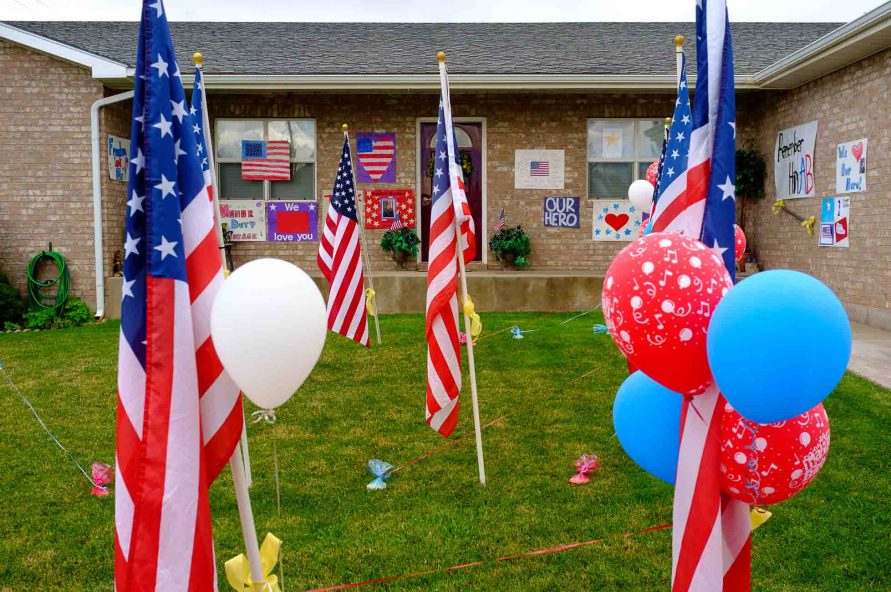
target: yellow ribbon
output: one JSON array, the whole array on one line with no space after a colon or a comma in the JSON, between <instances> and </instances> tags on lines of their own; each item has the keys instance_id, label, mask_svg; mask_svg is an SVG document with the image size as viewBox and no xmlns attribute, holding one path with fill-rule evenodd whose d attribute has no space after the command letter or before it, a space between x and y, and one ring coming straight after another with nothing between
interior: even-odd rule
<instances>
[{"instance_id":1,"label":"yellow ribbon","mask_svg":"<svg viewBox=\"0 0 891 592\"><path fill-rule=\"evenodd\" d=\"M786 204L784 200L782 199L777 199L775 203L772 205L772 209L774 214L777 214L782 210L786 208Z\"/></svg>"},{"instance_id":2,"label":"yellow ribbon","mask_svg":"<svg viewBox=\"0 0 891 592\"><path fill-rule=\"evenodd\" d=\"M226 279L230 276L230 272L231 273L229 269L224 267L223 270L224 279Z\"/></svg>"},{"instance_id":3,"label":"yellow ribbon","mask_svg":"<svg viewBox=\"0 0 891 592\"><path fill-rule=\"evenodd\" d=\"M814 236L814 227L816 220L816 216L812 216L802 221L801 222L801 226L806 229L807 235L810 237Z\"/></svg>"},{"instance_id":4,"label":"yellow ribbon","mask_svg":"<svg viewBox=\"0 0 891 592\"><path fill-rule=\"evenodd\" d=\"M465 296L465 299L463 307L463 313L471 319L470 328L470 338L475 339L479 336L482 330L482 323L479 315L475 312L475 308L473 303L469 296Z\"/></svg>"},{"instance_id":5,"label":"yellow ribbon","mask_svg":"<svg viewBox=\"0 0 891 592\"><path fill-rule=\"evenodd\" d=\"M765 509L755 507L751 509L750 516L751 530L754 531L768 520L772 516L771 512Z\"/></svg>"},{"instance_id":6,"label":"yellow ribbon","mask_svg":"<svg viewBox=\"0 0 891 592\"><path fill-rule=\"evenodd\" d=\"M268 532L260 548L260 557L264 580L261 590L265 592L281 592L277 577L271 573L279 558L281 540ZM251 578L249 561L245 554L241 554L225 562L225 571L227 579L231 587L238 592L255 592L254 584Z\"/></svg>"},{"instance_id":7,"label":"yellow ribbon","mask_svg":"<svg viewBox=\"0 0 891 592\"><path fill-rule=\"evenodd\" d=\"M367 311L369 315L374 315L374 305L373 300L376 294L374 290L368 287L365 291L365 304Z\"/></svg>"}]
</instances>

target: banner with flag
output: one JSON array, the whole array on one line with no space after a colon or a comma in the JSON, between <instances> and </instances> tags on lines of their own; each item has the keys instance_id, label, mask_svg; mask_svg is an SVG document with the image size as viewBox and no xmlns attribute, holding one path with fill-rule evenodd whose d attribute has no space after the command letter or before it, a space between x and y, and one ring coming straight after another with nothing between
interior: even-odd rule
<instances>
[{"instance_id":1,"label":"banner with flag","mask_svg":"<svg viewBox=\"0 0 891 592\"><path fill-rule=\"evenodd\" d=\"M144 0L136 61L131 136L131 172L128 188L121 327L119 348L115 512L115 587L118 592L137 590L215 590L216 578L208 488L232 454L242 432L243 418L239 391L223 371L210 338L209 319L213 297L223 281L222 263L215 233L212 206L203 172L194 120L189 114L162 1Z\"/></svg>"},{"instance_id":2,"label":"banner with flag","mask_svg":"<svg viewBox=\"0 0 891 592\"><path fill-rule=\"evenodd\" d=\"M261 181L265 180L274 181L289 181L291 165L290 160L290 142L286 140L271 140L266 142L253 140L242 140L242 157L241 176L243 180Z\"/></svg>"}]
</instances>

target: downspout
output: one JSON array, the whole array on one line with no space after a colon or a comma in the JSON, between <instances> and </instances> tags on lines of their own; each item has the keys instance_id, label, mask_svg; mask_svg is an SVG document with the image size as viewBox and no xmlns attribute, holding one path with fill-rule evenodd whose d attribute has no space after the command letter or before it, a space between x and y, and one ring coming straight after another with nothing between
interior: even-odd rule
<instances>
[{"instance_id":1,"label":"downspout","mask_svg":"<svg viewBox=\"0 0 891 592\"><path fill-rule=\"evenodd\" d=\"M105 313L103 239L102 233L101 150L99 111L104 106L133 98L135 92L133 90L96 100L91 107L92 176L93 188L94 240L95 258L96 294L96 308L95 319L101 319Z\"/></svg>"}]
</instances>

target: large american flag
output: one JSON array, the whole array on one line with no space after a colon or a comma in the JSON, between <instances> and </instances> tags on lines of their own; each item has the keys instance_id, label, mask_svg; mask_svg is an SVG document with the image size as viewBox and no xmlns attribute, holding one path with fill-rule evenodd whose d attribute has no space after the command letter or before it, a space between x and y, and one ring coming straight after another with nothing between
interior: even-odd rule
<instances>
[{"instance_id":1,"label":"large american flag","mask_svg":"<svg viewBox=\"0 0 891 592\"><path fill-rule=\"evenodd\" d=\"M357 216L356 195L348 134L344 133L344 143L325 222L325 227L321 237L317 260L319 268L328 280L330 287L327 304L328 328L369 347L369 336L364 298L365 294L361 249L360 230Z\"/></svg>"},{"instance_id":2,"label":"large american flag","mask_svg":"<svg viewBox=\"0 0 891 592\"><path fill-rule=\"evenodd\" d=\"M208 487L232 453L242 430L242 410L238 391L223 371L210 339L209 314L214 294L223 280L221 261L213 224L212 209L198 155L198 149L161 0L143 0L136 65L131 136L131 172L128 189L121 331L119 350L115 512L115 586L117 591L215 590L216 584Z\"/></svg>"},{"instance_id":3,"label":"large american flag","mask_svg":"<svg viewBox=\"0 0 891 592\"><path fill-rule=\"evenodd\" d=\"M464 264L471 261L475 253L475 230L468 202L466 198L451 113L447 73L441 61L442 96L440 100L435 145L435 159L431 209L429 261L427 275L426 316L427 362L426 422L435 430L447 438L452 432L457 422L461 384L461 368L458 333L458 315L457 292L459 237Z\"/></svg>"},{"instance_id":4,"label":"large american flag","mask_svg":"<svg viewBox=\"0 0 891 592\"><path fill-rule=\"evenodd\" d=\"M735 177L735 108L731 35L725 0L698 0L696 12L697 46L697 82L690 128L685 128L683 105L687 89L682 77L677 111L671 126L672 134L656 207L654 230L676 230L701 239L723 258L730 274L734 274L733 249L735 198L732 181ZM748 504L730 499L720 491L720 446L719 429L726 402L714 384L703 395L686 398L682 408L680 449L674 499L672 591L677 592L746 591L750 589L750 562L751 530ZM683 141L676 138L688 129L690 141L686 167L683 162ZM672 149L677 149L680 155L674 160Z\"/></svg>"}]
</instances>

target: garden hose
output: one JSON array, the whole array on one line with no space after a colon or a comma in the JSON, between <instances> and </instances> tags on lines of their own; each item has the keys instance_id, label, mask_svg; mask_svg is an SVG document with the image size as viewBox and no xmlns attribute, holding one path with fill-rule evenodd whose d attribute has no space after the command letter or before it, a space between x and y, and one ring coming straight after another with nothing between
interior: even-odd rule
<instances>
[{"instance_id":1,"label":"garden hose","mask_svg":"<svg viewBox=\"0 0 891 592\"><path fill-rule=\"evenodd\" d=\"M49 251L44 251L32 258L27 268L28 284L28 290L30 298L35 307L41 309L54 309L58 315L68 300L70 285L70 279L68 267L63 255L52 250L52 243L49 243ZM51 261L58 269L57 277L42 282L36 278L38 267L45 260ZM54 296L41 293L41 291L56 286L56 291Z\"/></svg>"}]
</instances>

